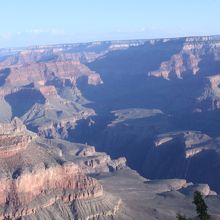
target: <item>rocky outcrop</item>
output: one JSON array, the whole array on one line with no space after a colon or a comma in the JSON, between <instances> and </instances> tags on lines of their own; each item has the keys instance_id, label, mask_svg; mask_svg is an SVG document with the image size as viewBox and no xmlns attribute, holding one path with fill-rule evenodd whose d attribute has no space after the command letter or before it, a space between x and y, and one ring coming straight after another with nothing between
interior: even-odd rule
<instances>
[{"instance_id":1,"label":"rocky outcrop","mask_svg":"<svg viewBox=\"0 0 220 220\"><path fill-rule=\"evenodd\" d=\"M201 59L200 59L198 55L195 55L188 51L184 51L180 54L177 54L172 56L170 60L168 61L163 62L160 67L160 70L151 72L150 71L149 76L160 77L161 77L168 80L169 79L173 77L178 77L176 78L182 79L182 74L187 71L193 71L191 72L195 75L199 70L199 65L198 65Z\"/></svg>"},{"instance_id":2,"label":"rocky outcrop","mask_svg":"<svg viewBox=\"0 0 220 220\"><path fill-rule=\"evenodd\" d=\"M172 55L170 59L161 63L159 70L152 71L148 73L149 76L160 77L161 77L168 80L174 78L182 79L185 75L190 74L194 75L198 74L200 69L199 65L201 60L206 56L207 56L207 53L212 54L213 54L218 50L220 46L218 41L213 40L212 38L206 37L193 37L191 38L186 38L182 48L180 52L177 54ZM215 58L219 60L220 56Z\"/></svg>"},{"instance_id":3,"label":"rocky outcrop","mask_svg":"<svg viewBox=\"0 0 220 220\"><path fill-rule=\"evenodd\" d=\"M26 150L25 149L32 139L32 137L27 135L26 136L20 135L21 136L15 135L0 135L0 158L3 158L10 157L24 150Z\"/></svg>"},{"instance_id":4,"label":"rocky outcrop","mask_svg":"<svg viewBox=\"0 0 220 220\"><path fill-rule=\"evenodd\" d=\"M60 142L57 146L61 149L62 154L65 159L69 161L73 161L80 166L80 168L85 172L83 173L92 174L98 174L102 172L110 172L118 170L123 169L126 167L126 159L123 157L114 160L110 158L110 156L104 153L95 151L95 147L87 145L88 144L76 144L68 145L65 143ZM51 139L51 145L53 145L53 141Z\"/></svg>"},{"instance_id":5,"label":"rocky outcrop","mask_svg":"<svg viewBox=\"0 0 220 220\"><path fill-rule=\"evenodd\" d=\"M1 115L5 115L4 108L11 108L11 117L17 116L22 117L22 121L33 130L36 131L43 136L51 138L56 137L68 138L68 129L74 129L78 120L86 119L95 114L94 110L82 106L88 101L85 100L77 87L78 78L85 77L88 84L95 86L103 83L99 74L91 70L77 59L56 59L56 53L59 53L59 49L37 49L31 50L27 49L16 55L12 55L12 57L17 56L17 62L10 61L8 65L4 61L0 65L2 68L2 74L4 75L4 79L1 83L0 96L3 105L0 111ZM44 62L39 62L40 58L44 60ZM48 55L52 59L47 59ZM19 104L16 100L20 100ZM62 48L61 52L64 53Z\"/></svg>"},{"instance_id":6,"label":"rocky outcrop","mask_svg":"<svg viewBox=\"0 0 220 220\"><path fill-rule=\"evenodd\" d=\"M88 84L93 85L98 85L103 83L103 81L101 79L99 74L94 73L88 76Z\"/></svg>"},{"instance_id":7,"label":"rocky outcrop","mask_svg":"<svg viewBox=\"0 0 220 220\"><path fill-rule=\"evenodd\" d=\"M83 161L79 162L80 167L82 168L85 173L95 173L97 174L104 171L105 172L113 171L123 169L125 166L126 168L126 159L124 158L120 158L115 160L111 160L110 156L104 154L100 154L100 155L95 154L90 158L80 159Z\"/></svg>"},{"instance_id":8,"label":"rocky outcrop","mask_svg":"<svg viewBox=\"0 0 220 220\"><path fill-rule=\"evenodd\" d=\"M111 160L108 164L109 167L111 171L114 170L120 170L126 167L127 161L125 157L123 157L113 160Z\"/></svg>"},{"instance_id":9,"label":"rocky outcrop","mask_svg":"<svg viewBox=\"0 0 220 220\"><path fill-rule=\"evenodd\" d=\"M37 136L32 133L27 131L25 127L22 123L18 118L15 118L11 123L5 124L0 124L0 158L4 158L11 157L16 154L25 150L30 142Z\"/></svg>"},{"instance_id":10,"label":"rocky outcrop","mask_svg":"<svg viewBox=\"0 0 220 220\"><path fill-rule=\"evenodd\" d=\"M3 214L2 219L6 217L10 218L23 216L28 215L35 212L36 209L43 208L50 206L58 200L61 200L65 202L70 202L76 199L81 199L94 198L102 196L102 187L94 179L87 177L80 173L78 166L71 164L47 168L39 169L34 172L28 173L22 173L15 179L11 180L5 180L1 179L0 204L6 205L6 210ZM29 208L25 207L30 206L32 201L37 199L38 201L42 200L46 200L42 204L38 204L37 207Z\"/></svg>"},{"instance_id":11,"label":"rocky outcrop","mask_svg":"<svg viewBox=\"0 0 220 220\"><path fill-rule=\"evenodd\" d=\"M198 97L197 101L199 106L207 106L206 110L215 110L220 108L220 86L219 88L220 82L220 76L219 74L215 74L217 75L210 76L206 78L206 85L202 94ZM209 103L208 105L205 103Z\"/></svg>"},{"instance_id":12,"label":"rocky outcrop","mask_svg":"<svg viewBox=\"0 0 220 220\"><path fill-rule=\"evenodd\" d=\"M101 80L98 74L95 73L90 70L84 65L79 63L80 62L68 61L61 61L59 62L37 63L33 63L22 66L14 66L10 67L10 72L9 76L5 79L5 83L12 86L22 86L27 85L33 82L38 82L47 81L52 79L55 77L68 79L72 79L70 80L75 83L78 78L84 75L91 78L89 78L89 83L97 84L101 83Z\"/></svg>"},{"instance_id":13,"label":"rocky outcrop","mask_svg":"<svg viewBox=\"0 0 220 220\"><path fill-rule=\"evenodd\" d=\"M57 94L56 88L53 86L41 86L40 89L40 91L45 97L50 96L56 96Z\"/></svg>"},{"instance_id":14,"label":"rocky outcrop","mask_svg":"<svg viewBox=\"0 0 220 220\"><path fill-rule=\"evenodd\" d=\"M74 113L74 112L70 115L65 115L62 110L60 111L61 115L62 116L57 118L55 117L53 118L50 116L54 114L57 115L57 110L56 112L52 111L55 110L49 107L47 110L47 107L49 106L45 106L45 110L43 106L39 109L41 114L45 115L43 116L45 117L41 119L46 121L45 123L36 121L39 123L37 127L37 132L40 136L48 138L57 138L68 139L70 138L69 131L74 129L77 125L77 122L80 120L86 119L90 117L91 116L95 115L94 111L89 109L85 109ZM23 117L26 119L24 119L27 124L29 124L29 119L31 123L35 123L35 114L32 119L29 117L27 121L26 117L32 112L30 111ZM71 105L69 105L69 109L73 111L75 111L71 109Z\"/></svg>"},{"instance_id":15,"label":"rocky outcrop","mask_svg":"<svg viewBox=\"0 0 220 220\"><path fill-rule=\"evenodd\" d=\"M42 209L52 205L56 202L60 200L67 203L71 202L77 199L93 199L103 195L103 191L102 187L95 179L85 176L82 172L80 167L72 162L66 162L59 156L63 156L54 148L48 149L39 145L36 141L36 135L28 131L19 119L14 119L10 124L1 124L0 147L0 202L0 219L13 219L28 215L33 214L39 209Z\"/></svg>"},{"instance_id":16,"label":"rocky outcrop","mask_svg":"<svg viewBox=\"0 0 220 220\"><path fill-rule=\"evenodd\" d=\"M16 135L18 133L26 133L27 131L25 126L19 118L15 117L10 123L1 123L0 126L0 134L3 135L8 135L12 134Z\"/></svg>"},{"instance_id":17,"label":"rocky outcrop","mask_svg":"<svg viewBox=\"0 0 220 220\"><path fill-rule=\"evenodd\" d=\"M176 132L159 135L155 141L155 146L158 147L171 143L176 140L181 139L184 141L185 151L185 157L188 158L192 157L197 154L203 151L204 150L206 150L211 149L208 146L212 140L212 138L207 135L200 132L190 131L183 131L181 132Z\"/></svg>"},{"instance_id":18,"label":"rocky outcrop","mask_svg":"<svg viewBox=\"0 0 220 220\"><path fill-rule=\"evenodd\" d=\"M85 148L78 150L80 151L76 153L76 155L82 157L86 157L94 155L96 153L95 149L96 148L91 146L91 147L86 146Z\"/></svg>"}]
</instances>

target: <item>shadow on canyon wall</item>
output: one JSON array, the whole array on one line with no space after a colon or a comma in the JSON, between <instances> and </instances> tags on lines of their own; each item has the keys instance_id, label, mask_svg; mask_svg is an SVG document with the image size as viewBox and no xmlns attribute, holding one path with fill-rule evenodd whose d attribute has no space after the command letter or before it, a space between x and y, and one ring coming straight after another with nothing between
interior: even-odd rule
<instances>
[{"instance_id":1,"label":"shadow on canyon wall","mask_svg":"<svg viewBox=\"0 0 220 220\"><path fill-rule=\"evenodd\" d=\"M207 171L213 169L220 168L220 159L218 155L212 151L208 151L200 154L191 159L185 158L184 152L185 146L181 140L176 140L168 146L159 150L154 147L154 140L156 136L162 133L185 130L198 130L214 137L220 136L220 110L195 112L193 111L197 106L197 99L203 92L207 82L204 77L211 75L219 69L220 63L213 60L212 56L205 57L200 64L200 69L198 75L193 75L192 72L185 72L183 80L173 77L171 81L160 78L148 77L148 72L158 69L162 61L167 60L174 54L179 52L183 45L182 40L158 42L153 45L148 42L144 45L120 51L114 51L99 59L91 63L87 64L90 69L99 73L104 83L96 87L87 85L86 78L81 78L78 82L78 86L84 97L92 102L86 106L95 109L97 115L92 118L96 123L89 127L89 120L79 122L75 130L70 131L71 136L75 141L92 144L100 151L105 151L114 158L121 156L125 156L128 161L128 165L146 177L155 179L160 178L185 178L189 181L200 182L207 182L218 192L220 188L216 182L216 175ZM112 127L107 126L115 119L112 110L124 109L129 108L160 109L165 115L157 115L150 118L131 120L124 124L116 125ZM207 101L209 103L203 103L203 108L211 104ZM203 164L200 166L201 160Z\"/></svg>"}]
</instances>

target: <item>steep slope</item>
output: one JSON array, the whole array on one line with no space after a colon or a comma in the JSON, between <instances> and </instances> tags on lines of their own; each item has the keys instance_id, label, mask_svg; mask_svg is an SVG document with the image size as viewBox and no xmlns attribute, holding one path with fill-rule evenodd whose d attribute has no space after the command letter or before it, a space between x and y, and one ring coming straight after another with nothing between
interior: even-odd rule
<instances>
[{"instance_id":1,"label":"steep slope","mask_svg":"<svg viewBox=\"0 0 220 220\"><path fill-rule=\"evenodd\" d=\"M36 135L26 130L25 127L20 120L14 119L11 124L1 124L0 155L1 172L0 177L1 189L0 191L1 219L13 219L28 215L35 213L36 210L53 205L57 201L70 202L76 199L80 199L95 198L103 195L103 191L102 186L95 180L84 175L79 167L75 164L64 161L59 155L59 150L55 148L43 147L40 144Z\"/></svg>"},{"instance_id":2,"label":"steep slope","mask_svg":"<svg viewBox=\"0 0 220 220\"><path fill-rule=\"evenodd\" d=\"M83 107L81 103L86 102L81 96L80 91L78 91L75 85L78 78L82 76L88 77L88 83L95 85L101 83L99 75L91 71L83 65L72 61L66 62L52 62L41 64L29 64L22 66L11 66L8 74L1 88L1 100L2 106L1 111L5 116L5 108L8 108L5 101L8 103L11 109L6 118L2 117L2 121L9 120L14 116L21 117L26 124L33 130L48 134L48 136L54 137L60 135L56 130L58 125L65 130L68 127L74 126L77 120L85 118L95 114L94 110ZM72 93L71 101L60 93L65 89L67 85ZM74 101L74 97L79 101Z\"/></svg>"},{"instance_id":3,"label":"steep slope","mask_svg":"<svg viewBox=\"0 0 220 220\"><path fill-rule=\"evenodd\" d=\"M90 62L111 51L118 50L123 50L132 46L141 45L144 41L137 41L99 42L80 44L54 45L52 46L42 46L30 48L18 48L2 49L0 52L0 108L1 122L6 122L11 120L15 116L20 117L30 129L48 137L60 137L65 138L68 134L67 129L73 130L77 121L81 119L85 119L95 114L94 110L86 108L82 105L89 102L82 95L76 84L78 80L86 81L86 84L96 86L103 83L98 73L92 71L82 63Z\"/></svg>"},{"instance_id":4,"label":"steep slope","mask_svg":"<svg viewBox=\"0 0 220 220\"><path fill-rule=\"evenodd\" d=\"M4 220L21 219L30 220L41 219L45 220L92 219L99 219L103 220L108 219L121 220L134 219L175 219L178 212L182 212L191 217L195 216L194 208L191 202L194 190L200 190L206 198L206 201L209 205L209 213L213 216L220 216L218 205L219 199L215 192L211 191L208 185L195 185L180 179L153 181L143 178L126 166L124 157L113 161L107 154L95 152L95 148L87 145L72 143L57 139L50 140L38 137L37 135L27 130L20 120L16 118L10 123L0 124L0 183L1 187L0 192L0 219Z\"/></svg>"},{"instance_id":5,"label":"steep slope","mask_svg":"<svg viewBox=\"0 0 220 220\"><path fill-rule=\"evenodd\" d=\"M218 75L220 67L219 46L219 36L214 37L197 37L149 41L142 45L121 51L114 51L109 53L97 60L88 64L89 68L99 73L104 83L96 87L92 87L85 84L78 84L83 96L94 102L86 105L96 110L97 115L91 119L95 122L92 126L88 126L89 122L79 122L75 132L76 140L93 144L100 150L104 150L114 157L125 156L130 166L139 171L142 175L152 178L169 178L173 177L186 178L190 181L207 182L218 191L220 178L213 170L218 169L219 163L218 138L220 134L219 118L220 118L218 107L219 103L218 90L219 84ZM185 150L184 132L192 132L198 131L210 137L212 143L203 148ZM158 136L176 131L180 135L169 143L170 147L155 148L155 142ZM156 109L164 114L146 116L145 111L153 111ZM190 157L185 157L185 154L194 154L195 150L198 153ZM193 143L195 136L187 136ZM80 131L87 130L85 138ZM140 109L138 115L140 117L135 116L136 109ZM189 161L194 161L189 165Z\"/></svg>"}]
</instances>

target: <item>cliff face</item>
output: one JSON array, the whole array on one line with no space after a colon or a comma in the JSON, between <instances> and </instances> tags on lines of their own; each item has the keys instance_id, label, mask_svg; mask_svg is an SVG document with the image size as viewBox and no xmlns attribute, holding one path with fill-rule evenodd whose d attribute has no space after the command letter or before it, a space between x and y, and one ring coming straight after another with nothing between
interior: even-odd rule
<instances>
[{"instance_id":1,"label":"cliff face","mask_svg":"<svg viewBox=\"0 0 220 220\"><path fill-rule=\"evenodd\" d=\"M83 174L80 167L72 162L66 162L55 152L60 150L53 148L49 150L37 144L35 134L27 131L26 129L18 119L14 119L11 124L1 124L0 145L0 163L1 167L0 172L0 195L1 219L7 218L12 219L35 213L38 210L53 205L56 201L71 202L77 199L83 199L96 198L103 195L103 190L101 185L96 180L86 176Z\"/></svg>"},{"instance_id":2,"label":"cliff face","mask_svg":"<svg viewBox=\"0 0 220 220\"><path fill-rule=\"evenodd\" d=\"M33 213L38 209L53 205L57 200L61 200L65 202L71 202L77 199L83 199L94 198L102 196L102 187L95 180L85 176L80 173L79 169L76 165L70 164L44 169L40 169L32 173L22 174L18 176L16 180L7 180L1 179L0 203L6 207L6 211L2 215L2 220L6 217L10 218L24 216ZM32 204L30 203L37 199L39 201L38 205L28 208ZM47 200L41 203L40 204L40 200Z\"/></svg>"},{"instance_id":3,"label":"cliff face","mask_svg":"<svg viewBox=\"0 0 220 220\"><path fill-rule=\"evenodd\" d=\"M86 76L90 77L89 82L92 83L99 84L101 81L97 74L88 69L88 68L79 62L71 61L61 61L59 62L36 63L32 63L20 66L11 66L10 69L10 73L6 79L5 80L5 84L7 84L11 86L22 86L27 85L31 83L35 83L39 82L41 85L41 82L46 82L56 77L63 79L67 79L71 80L71 82L75 83L78 78L85 75ZM93 77L93 82L92 80Z\"/></svg>"},{"instance_id":4,"label":"cliff face","mask_svg":"<svg viewBox=\"0 0 220 220\"><path fill-rule=\"evenodd\" d=\"M2 56L0 64L0 89L1 115L7 115L7 118L1 117L0 122L9 121L15 116L19 117L33 130L43 134L48 137L66 137L66 130L75 126L77 121L83 119L87 118L95 114L94 110L85 107L82 105L88 102L82 95L77 86L78 79L89 85L96 86L103 83L98 73L90 70L87 66L83 64L83 61L90 60L102 55L104 51L96 52L96 47L91 51L87 51L87 47L92 45L87 45L80 49L78 45L72 45L66 46L62 45L57 45L53 47L44 46L37 48L28 48L21 50L12 49L6 52L6 54L12 54L4 57L4 51L0 56ZM11 108L11 112L5 113L5 108ZM57 131L63 129L63 135ZM109 44L105 50L109 50Z\"/></svg>"},{"instance_id":5,"label":"cliff face","mask_svg":"<svg viewBox=\"0 0 220 220\"><path fill-rule=\"evenodd\" d=\"M14 150L14 153L6 156L1 154L0 161L0 219L4 220L25 219L23 220L43 219L47 220L56 219L102 219L124 219L146 219L146 217L151 219L162 218L165 216L169 219L175 219L177 211L182 211L193 217L192 197L195 190L199 190L205 196L207 196L207 202L213 202L210 206L210 214L217 216L220 214L217 207L218 201L215 192L211 191L208 185L196 185L189 183L182 179L178 179L154 181L147 180L140 176L135 172L126 167L126 161L123 157L113 161L106 153L100 153L96 152L94 147L86 144L77 144L55 139L45 139L38 137L33 133L27 130L20 120L16 118L10 123L1 124L1 133L0 146L0 153L3 146L7 145L8 150ZM31 137L30 142L25 142L18 137ZM15 151L15 145L23 146L19 151ZM155 213L151 212L152 208L158 213L155 218ZM89 176L94 175L98 180ZM209 198L215 198L214 202ZM171 210L165 213L164 210ZM14 140L17 136L16 144Z\"/></svg>"},{"instance_id":6,"label":"cliff face","mask_svg":"<svg viewBox=\"0 0 220 220\"><path fill-rule=\"evenodd\" d=\"M189 181L198 182L206 182L219 193L220 176L214 172L220 161L218 148L219 144L219 80L220 58L220 37L192 37L188 38L165 39L146 41L145 44L119 51L113 51L86 65L92 70L99 73L104 83L96 87L79 87L84 97L93 102L89 105L99 113L92 119L94 123L78 123L75 129L75 137L78 142L88 142L101 151L105 151L113 157L125 156L129 165L148 178L185 178ZM196 141L201 138L201 142Z\"/></svg>"},{"instance_id":7,"label":"cliff face","mask_svg":"<svg viewBox=\"0 0 220 220\"><path fill-rule=\"evenodd\" d=\"M220 82L220 75L218 74L215 75L207 77L206 81L206 85L204 89L204 91L200 97L198 97L198 102L202 105L206 104L208 102L210 103L208 107L209 107L208 110L215 110L220 108L220 86L219 88Z\"/></svg>"},{"instance_id":8,"label":"cliff face","mask_svg":"<svg viewBox=\"0 0 220 220\"><path fill-rule=\"evenodd\" d=\"M220 57L218 52L220 49L220 45L218 40L215 40L210 37L199 37L195 38L186 38L184 43L179 53L172 55L170 59L161 63L159 69L148 73L149 76L160 77L161 77L168 80L174 78L181 79L189 74L189 73L194 75L199 74L200 68L200 64L202 60L207 58L207 56L214 56L215 61L219 61Z\"/></svg>"},{"instance_id":9,"label":"cliff face","mask_svg":"<svg viewBox=\"0 0 220 220\"><path fill-rule=\"evenodd\" d=\"M71 60L69 61L62 61L38 63L27 63L20 65L11 65L6 69L2 69L2 74L7 72L2 82L2 86L0 89L0 99L9 103L12 110L11 118L15 116L22 117L23 115L23 121L34 129L48 137L59 137L59 132L57 132L57 126L60 129L66 130L71 127L75 126L77 120L84 119L96 114L93 109L85 108L82 104L86 103L76 85L78 79L85 77L89 85L97 86L102 83L100 76L78 61ZM26 56L30 55L28 52Z\"/></svg>"},{"instance_id":10,"label":"cliff face","mask_svg":"<svg viewBox=\"0 0 220 220\"><path fill-rule=\"evenodd\" d=\"M100 42L100 41L88 43L63 44L49 45L35 46L37 47L22 48L18 49L18 48L0 49L0 55L2 59L0 66L23 65L33 63L45 62L52 61L73 61L77 63L79 62L84 63L91 62L111 51L128 49L129 47L136 46L144 44L145 40L130 40L126 41L110 41Z\"/></svg>"},{"instance_id":11,"label":"cliff face","mask_svg":"<svg viewBox=\"0 0 220 220\"><path fill-rule=\"evenodd\" d=\"M5 158L13 156L20 152L24 151L27 147L30 142L34 139L35 135L30 133L26 132L25 126L22 123L18 118L16 118L9 124L1 124L0 127L0 158Z\"/></svg>"},{"instance_id":12,"label":"cliff face","mask_svg":"<svg viewBox=\"0 0 220 220\"><path fill-rule=\"evenodd\" d=\"M191 38L186 38L179 52L171 56L168 60L161 62L159 69L152 71L148 72L148 76L153 77L162 78L168 80L184 79L196 77L200 86L203 86L203 92L200 91L200 97L197 93L197 107L195 111L211 110L219 108L218 89L219 82L217 73L218 74L220 59L220 44L218 39L213 37L193 37Z\"/></svg>"}]
</instances>

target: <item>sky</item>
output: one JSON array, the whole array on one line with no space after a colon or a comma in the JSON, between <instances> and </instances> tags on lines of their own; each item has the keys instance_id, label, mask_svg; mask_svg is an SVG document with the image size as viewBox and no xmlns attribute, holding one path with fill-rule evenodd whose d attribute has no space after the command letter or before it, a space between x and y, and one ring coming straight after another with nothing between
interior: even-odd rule
<instances>
[{"instance_id":1,"label":"sky","mask_svg":"<svg viewBox=\"0 0 220 220\"><path fill-rule=\"evenodd\" d=\"M67 43L107 40L142 39L203 35L216 35L220 34L220 0L2 0L0 3L0 48L46 44Z\"/></svg>"}]
</instances>

